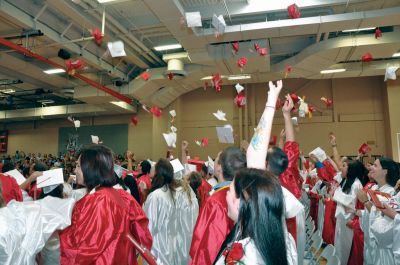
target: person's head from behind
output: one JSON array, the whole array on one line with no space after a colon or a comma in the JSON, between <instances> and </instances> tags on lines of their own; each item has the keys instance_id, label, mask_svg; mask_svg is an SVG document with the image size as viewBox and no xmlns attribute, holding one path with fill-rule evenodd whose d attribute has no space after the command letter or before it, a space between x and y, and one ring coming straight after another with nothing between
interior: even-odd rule
<instances>
[{"instance_id":1,"label":"person's head from behind","mask_svg":"<svg viewBox=\"0 0 400 265\"><path fill-rule=\"evenodd\" d=\"M151 165L149 161L148 160L144 160L140 163L140 166L141 172L139 173L145 175L150 173L151 167Z\"/></svg>"},{"instance_id":2,"label":"person's head from behind","mask_svg":"<svg viewBox=\"0 0 400 265\"><path fill-rule=\"evenodd\" d=\"M356 160L357 161L347 160L349 161L345 162L346 164L347 165L342 167L346 167L345 175L343 175L343 171L342 170L342 175L343 179L341 183L341 185L343 192L348 193L351 191L351 187L355 180L358 179L361 183L364 186L368 181L367 175L367 171L363 164L360 161Z\"/></svg>"},{"instance_id":3,"label":"person's head from behind","mask_svg":"<svg viewBox=\"0 0 400 265\"><path fill-rule=\"evenodd\" d=\"M389 158L383 157L379 157L381 158L376 159L374 163L370 168L370 174L373 179L379 184L377 185L382 185L387 184L393 187L395 186L398 179L400 178L399 173L399 168L396 163L396 162Z\"/></svg>"},{"instance_id":4,"label":"person's head from behind","mask_svg":"<svg viewBox=\"0 0 400 265\"><path fill-rule=\"evenodd\" d=\"M286 153L280 148L275 146L270 148L269 148L266 160L266 166L267 170L277 177L278 177L287 169L289 161L287 156Z\"/></svg>"},{"instance_id":5,"label":"person's head from behind","mask_svg":"<svg viewBox=\"0 0 400 265\"><path fill-rule=\"evenodd\" d=\"M44 163L40 162L35 162L37 163L32 164L30 170L30 172L28 173L32 174L34 172L39 171L37 172L42 172L48 170L48 168Z\"/></svg>"},{"instance_id":6,"label":"person's head from behind","mask_svg":"<svg viewBox=\"0 0 400 265\"><path fill-rule=\"evenodd\" d=\"M112 151L107 147L103 145L90 145L82 150L78 160L76 164L75 172L78 185L85 185L89 191L96 187L113 187L116 183L116 178L114 172L114 167Z\"/></svg>"},{"instance_id":7,"label":"person's head from behind","mask_svg":"<svg viewBox=\"0 0 400 265\"><path fill-rule=\"evenodd\" d=\"M215 174L217 177L219 182L227 181L231 181L234 177L237 171L246 167L246 157L242 151L238 148L234 147L228 147L221 153L219 155L216 160L215 165Z\"/></svg>"},{"instance_id":8,"label":"person's head from behind","mask_svg":"<svg viewBox=\"0 0 400 265\"><path fill-rule=\"evenodd\" d=\"M190 172L187 177L187 181L188 181L190 186L197 195L197 191L200 186L202 182L202 175L201 177L200 173L196 172L192 171L194 172Z\"/></svg>"},{"instance_id":9,"label":"person's head from behind","mask_svg":"<svg viewBox=\"0 0 400 265\"><path fill-rule=\"evenodd\" d=\"M285 241L285 237L282 223L284 211L284 201L281 187L276 177L269 172L257 169L249 169L245 168L237 172L235 177L226 196L228 207L228 216L237 223L237 233L242 238L250 237L254 242L263 259L265 264L287 264Z\"/></svg>"},{"instance_id":10,"label":"person's head from behind","mask_svg":"<svg viewBox=\"0 0 400 265\"><path fill-rule=\"evenodd\" d=\"M10 161L6 161L8 162L5 162L2 168L2 173L6 173L7 172L15 169L15 164Z\"/></svg>"},{"instance_id":11,"label":"person's head from behind","mask_svg":"<svg viewBox=\"0 0 400 265\"><path fill-rule=\"evenodd\" d=\"M168 159L161 159L156 163L155 168L155 174L152 180L152 187L151 191L153 191L166 185L170 188L174 188L175 183L174 176L174 171L172 166Z\"/></svg>"}]
</instances>

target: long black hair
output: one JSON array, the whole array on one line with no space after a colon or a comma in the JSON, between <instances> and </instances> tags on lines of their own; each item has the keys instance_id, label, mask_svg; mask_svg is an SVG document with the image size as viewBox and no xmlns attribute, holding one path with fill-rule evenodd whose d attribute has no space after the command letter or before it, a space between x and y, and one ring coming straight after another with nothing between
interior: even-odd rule
<instances>
[{"instance_id":1,"label":"long black hair","mask_svg":"<svg viewBox=\"0 0 400 265\"><path fill-rule=\"evenodd\" d=\"M140 164L142 173L140 174L139 174L138 178L142 177L141 176L149 174L151 170L151 165L149 161L147 160L143 160Z\"/></svg>"},{"instance_id":2,"label":"long black hair","mask_svg":"<svg viewBox=\"0 0 400 265\"><path fill-rule=\"evenodd\" d=\"M234 232L228 238L229 242L223 242L227 245L235 240L239 240L249 237L252 239L265 264L272 265L288 265L286 250L285 237L283 225L284 202L282 189L277 179L269 172L257 169L248 169L246 168L239 171L236 175L234 181L234 186L236 194L240 199L238 219Z\"/></svg>"},{"instance_id":3,"label":"long black hair","mask_svg":"<svg viewBox=\"0 0 400 265\"><path fill-rule=\"evenodd\" d=\"M150 193L156 190L165 186L167 186L171 192L172 198L174 198L174 194L177 186L177 184L174 178L174 171L172 166L170 162L166 159L161 159L156 163L155 168L155 174L152 180L152 187L150 191Z\"/></svg>"},{"instance_id":4,"label":"long black hair","mask_svg":"<svg viewBox=\"0 0 400 265\"><path fill-rule=\"evenodd\" d=\"M362 185L363 186L368 182L367 171L365 167L360 161L356 160L354 161L348 161L347 177L342 179L341 183L340 184L341 187L343 192L347 194L351 191L351 188L355 180L358 178Z\"/></svg>"},{"instance_id":5,"label":"long black hair","mask_svg":"<svg viewBox=\"0 0 400 265\"><path fill-rule=\"evenodd\" d=\"M386 177L386 181L390 186L394 187L396 184L396 183L400 177L399 170L399 168L396 162L389 158L385 157L381 157L379 158L378 158L380 163L382 167L382 169L386 169L387 171Z\"/></svg>"}]
</instances>

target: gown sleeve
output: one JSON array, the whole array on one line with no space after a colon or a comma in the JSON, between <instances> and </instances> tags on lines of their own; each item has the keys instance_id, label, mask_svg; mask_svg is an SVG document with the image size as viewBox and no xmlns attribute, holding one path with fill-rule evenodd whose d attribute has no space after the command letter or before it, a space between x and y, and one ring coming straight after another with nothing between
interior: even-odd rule
<instances>
[{"instance_id":1,"label":"gown sleeve","mask_svg":"<svg viewBox=\"0 0 400 265\"><path fill-rule=\"evenodd\" d=\"M395 263L395 265L400 265L400 214L397 214L395 217L393 227L393 252Z\"/></svg>"},{"instance_id":2,"label":"gown sleeve","mask_svg":"<svg viewBox=\"0 0 400 265\"><path fill-rule=\"evenodd\" d=\"M296 198L300 198L301 196L302 176L301 178L297 163L299 156L299 147L297 142L292 141L288 141L285 145L283 151L287 154L288 158L288 168L281 174L279 178L282 186L289 190Z\"/></svg>"},{"instance_id":3,"label":"gown sleeve","mask_svg":"<svg viewBox=\"0 0 400 265\"><path fill-rule=\"evenodd\" d=\"M210 265L214 262L225 239L229 232L230 223L229 218L226 213L221 204L215 201L207 200L200 213L194 231L190 251L190 255L192 259L191 264L195 265L199 264L206 265Z\"/></svg>"}]
</instances>

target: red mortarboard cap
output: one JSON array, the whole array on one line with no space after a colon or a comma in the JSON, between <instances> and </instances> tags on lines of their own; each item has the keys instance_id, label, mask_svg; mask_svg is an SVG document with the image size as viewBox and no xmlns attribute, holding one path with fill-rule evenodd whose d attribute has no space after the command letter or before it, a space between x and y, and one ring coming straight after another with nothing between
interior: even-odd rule
<instances>
[{"instance_id":1,"label":"red mortarboard cap","mask_svg":"<svg viewBox=\"0 0 400 265\"><path fill-rule=\"evenodd\" d=\"M162 112L160 108L156 106L152 106L154 107L151 107L150 111L156 118L157 116L157 118L161 116Z\"/></svg>"},{"instance_id":2,"label":"red mortarboard cap","mask_svg":"<svg viewBox=\"0 0 400 265\"><path fill-rule=\"evenodd\" d=\"M240 108L244 106L245 106L246 102L246 98L244 93L240 92L242 93L237 94L235 98L235 104Z\"/></svg>"},{"instance_id":3,"label":"red mortarboard cap","mask_svg":"<svg viewBox=\"0 0 400 265\"><path fill-rule=\"evenodd\" d=\"M100 29L96 28L94 28L91 32L92 36L93 36L95 41L97 45L101 45L103 37L101 32Z\"/></svg>"},{"instance_id":4,"label":"red mortarboard cap","mask_svg":"<svg viewBox=\"0 0 400 265\"><path fill-rule=\"evenodd\" d=\"M382 31L377 27L375 30L375 38L378 39L382 37Z\"/></svg>"},{"instance_id":5,"label":"red mortarboard cap","mask_svg":"<svg viewBox=\"0 0 400 265\"><path fill-rule=\"evenodd\" d=\"M289 18L294 19L298 18L302 15L301 14L297 5L295 4L289 5L287 9Z\"/></svg>"},{"instance_id":6,"label":"red mortarboard cap","mask_svg":"<svg viewBox=\"0 0 400 265\"><path fill-rule=\"evenodd\" d=\"M221 89L222 82L221 75L219 73L215 73L214 75L213 73L212 79L213 85L215 88L218 93Z\"/></svg>"},{"instance_id":7,"label":"red mortarboard cap","mask_svg":"<svg viewBox=\"0 0 400 265\"><path fill-rule=\"evenodd\" d=\"M235 41L237 42L232 43L232 48L235 54L236 53L239 51L239 46L240 48L239 43L240 42Z\"/></svg>"},{"instance_id":8,"label":"red mortarboard cap","mask_svg":"<svg viewBox=\"0 0 400 265\"><path fill-rule=\"evenodd\" d=\"M138 123L138 118L136 116L132 116L131 119L131 123L135 125L135 127Z\"/></svg>"},{"instance_id":9,"label":"red mortarboard cap","mask_svg":"<svg viewBox=\"0 0 400 265\"><path fill-rule=\"evenodd\" d=\"M237 60L237 65L241 68L242 68L246 65L248 60L247 59L246 57L242 57Z\"/></svg>"},{"instance_id":10,"label":"red mortarboard cap","mask_svg":"<svg viewBox=\"0 0 400 265\"><path fill-rule=\"evenodd\" d=\"M257 52L260 48L260 45L258 43L254 43L254 48Z\"/></svg>"},{"instance_id":11,"label":"red mortarboard cap","mask_svg":"<svg viewBox=\"0 0 400 265\"><path fill-rule=\"evenodd\" d=\"M358 150L358 152L364 155L368 153L370 150L371 152L371 150L370 146L366 143L363 143Z\"/></svg>"},{"instance_id":12,"label":"red mortarboard cap","mask_svg":"<svg viewBox=\"0 0 400 265\"><path fill-rule=\"evenodd\" d=\"M296 94L292 93L291 95L290 93L290 97L291 97L294 104L297 104L298 103L300 99L299 98Z\"/></svg>"},{"instance_id":13,"label":"red mortarboard cap","mask_svg":"<svg viewBox=\"0 0 400 265\"><path fill-rule=\"evenodd\" d=\"M78 59L74 61L68 60L66 60L65 63L67 69L66 69L68 74L74 75L76 70L80 69L83 65L81 60L79 59Z\"/></svg>"},{"instance_id":14,"label":"red mortarboard cap","mask_svg":"<svg viewBox=\"0 0 400 265\"><path fill-rule=\"evenodd\" d=\"M275 135L273 135L270 139L269 145L275 146L277 142L277 136Z\"/></svg>"},{"instance_id":15,"label":"red mortarboard cap","mask_svg":"<svg viewBox=\"0 0 400 265\"><path fill-rule=\"evenodd\" d=\"M259 48L258 51L259 55L262 56L266 56L267 52L267 49L265 48Z\"/></svg>"},{"instance_id":16,"label":"red mortarboard cap","mask_svg":"<svg viewBox=\"0 0 400 265\"><path fill-rule=\"evenodd\" d=\"M208 146L209 140L208 138L204 137L201 141L201 145L204 147Z\"/></svg>"},{"instance_id":17,"label":"red mortarboard cap","mask_svg":"<svg viewBox=\"0 0 400 265\"><path fill-rule=\"evenodd\" d=\"M151 76L149 72L147 71L146 71L141 74L141 78L145 81L148 81L149 80Z\"/></svg>"},{"instance_id":18,"label":"red mortarboard cap","mask_svg":"<svg viewBox=\"0 0 400 265\"><path fill-rule=\"evenodd\" d=\"M371 53L368 52L366 53L362 56L362 61L365 62L371 62L373 59L373 57Z\"/></svg>"},{"instance_id":19,"label":"red mortarboard cap","mask_svg":"<svg viewBox=\"0 0 400 265\"><path fill-rule=\"evenodd\" d=\"M321 97L321 99L325 104L327 108L331 107L333 105L333 101L330 99L324 98L326 97Z\"/></svg>"},{"instance_id":20,"label":"red mortarboard cap","mask_svg":"<svg viewBox=\"0 0 400 265\"><path fill-rule=\"evenodd\" d=\"M175 75L171 72L167 74L167 76L169 80L173 80L174 76Z\"/></svg>"}]
</instances>

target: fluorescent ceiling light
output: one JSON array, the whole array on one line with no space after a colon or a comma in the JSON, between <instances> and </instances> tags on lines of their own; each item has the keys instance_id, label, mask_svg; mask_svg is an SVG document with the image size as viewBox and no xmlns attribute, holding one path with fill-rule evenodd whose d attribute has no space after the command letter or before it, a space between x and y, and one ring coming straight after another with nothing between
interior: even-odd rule
<instances>
[{"instance_id":1,"label":"fluorescent ceiling light","mask_svg":"<svg viewBox=\"0 0 400 265\"><path fill-rule=\"evenodd\" d=\"M394 57L400 57L400 52L396 52L398 53L395 53L391 56Z\"/></svg>"},{"instance_id":2,"label":"fluorescent ceiling light","mask_svg":"<svg viewBox=\"0 0 400 265\"><path fill-rule=\"evenodd\" d=\"M157 46L153 48L157 51L163 51L168 50L179 49L183 47L179 44L170 44L172 45L167 45Z\"/></svg>"},{"instance_id":3,"label":"fluorescent ceiling light","mask_svg":"<svg viewBox=\"0 0 400 265\"><path fill-rule=\"evenodd\" d=\"M15 93L15 90L13 89L2 89L1 91L0 89L0 93L4 93L8 94L11 93Z\"/></svg>"},{"instance_id":4,"label":"fluorescent ceiling light","mask_svg":"<svg viewBox=\"0 0 400 265\"><path fill-rule=\"evenodd\" d=\"M119 2L121 0L97 0L98 2L102 4L105 3L115 2Z\"/></svg>"},{"instance_id":5,"label":"fluorescent ceiling light","mask_svg":"<svg viewBox=\"0 0 400 265\"><path fill-rule=\"evenodd\" d=\"M373 30L376 28L374 27L370 27L366 28L352 29L346 30L342 30L342 32L352 32L367 31Z\"/></svg>"},{"instance_id":6,"label":"fluorescent ceiling light","mask_svg":"<svg viewBox=\"0 0 400 265\"><path fill-rule=\"evenodd\" d=\"M237 80L250 79L251 77L251 75L247 74L243 74L245 75L232 75L228 76L228 80Z\"/></svg>"},{"instance_id":7,"label":"fluorescent ceiling light","mask_svg":"<svg viewBox=\"0 0 400 265\"><path fill-rule=\"evenodd\" d=\"M56 102L55 101L50 99L42 99L44 100L40 100L36 101L44 105L48 104L52 104Z\"/></svg>"},{"instance_id":8,"label":"fluorescent ceiling light","mask_svg":"<svg viewBox=\"0 0 400 265\"><path fill-rule=\"evenodd\" d=\"M345 69L331 69L329 70L324 70L320 71L321 74L325 74L336 73L344 72L347 70Z\"/></svg>"},{"instance_id":9,"label":"fluorescent ceiling light","mask_svg":"<svg viewBox=\"0 0 400 265\"><path fill-rule=\"evenodd\" d=\"M131 111L135 111L135 107L123 101L110 101L110 103L119 107L123 109Z\"/></svg>"},{"instance_id":10,"label":"fluorescent ceiling light","mask_svg":"<svg viewBox=\"0 0 400 265\"><path fill-rule=\"evenodd\" d=\"M60 68L56 68L54 69L50 69L42 71L47 74L54 74L61 73L65 72L65 70Z\"/></svg>"}]
</instances>

